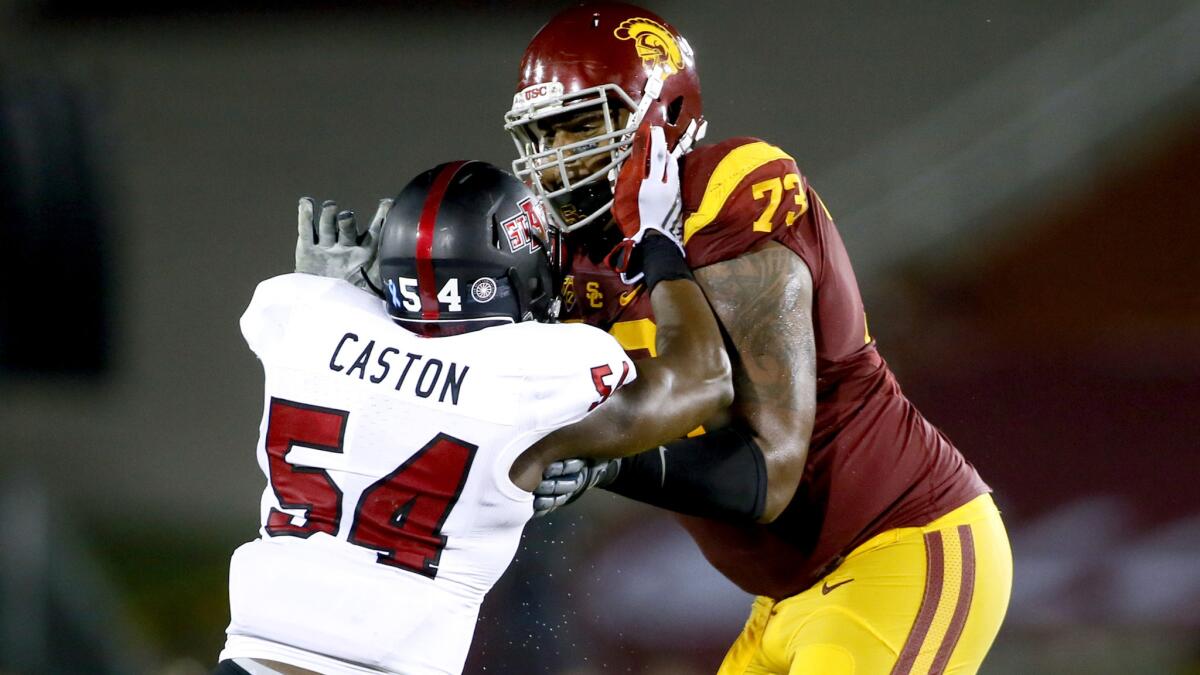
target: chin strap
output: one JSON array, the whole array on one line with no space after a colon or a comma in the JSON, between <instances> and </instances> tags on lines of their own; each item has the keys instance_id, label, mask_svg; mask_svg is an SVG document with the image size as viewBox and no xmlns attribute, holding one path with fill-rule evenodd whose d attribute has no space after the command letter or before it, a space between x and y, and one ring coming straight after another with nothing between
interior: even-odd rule
<instances>
[{"instance_id":1,"label":"chin strap","mask_svg":"<svg viewBox=\"0 0 1200 675\"><path fill-rule=\"evenodd\" d=\"M706 133L708 124L707 120L702 120L698 125L696 119L692 119L682 135L677 142L675 148L671 151L673 156L677 159L691 150L696 143L703 139Z\"/></svg>"},{"instance_id":2,"label":"chin strap","mask_svg":"<svg viewBox=\"0 0 1200 675\"><path fill-rule=\"evenodd\" d=\"M383 290L375 285L371 280L366 267L365 266L360 268L359 273L361 275L361 279L366 288L380 298L386 300L386 296Z\"/></svg>"},{"instance_id":3,"label":"chin strap","mask_svg":"<svg viewBox=\"0 0 1200 675\"><path fill-rule=\"evenodd\" d=\"M665 69L660 63L652 69L648 76L642 97L634 113L627 124L626 128L632 139L632 134L640 125L651 105L660 98L664 80L667 74Z\"/></svg>"},{"instance_id":4,"label":"chin strap","mask_svg":"<svg viewBox=\"0 0 1200 675\"><path fill-rule=\"evenodd\" d=\"M661 64L654 67L649 74L643 95L625 127L626 135L622 140L631 140L634 133L641 124L651 105L661 97L662 89L666 74L665 68ZM672 152L676 159L688 152L700 141L706 136L708 122L702 118L698 121L694 118L689 122L688 126L678 140ZM616 176L610 172L610 179L615 180Z\"/></svg>"}]
</instances>

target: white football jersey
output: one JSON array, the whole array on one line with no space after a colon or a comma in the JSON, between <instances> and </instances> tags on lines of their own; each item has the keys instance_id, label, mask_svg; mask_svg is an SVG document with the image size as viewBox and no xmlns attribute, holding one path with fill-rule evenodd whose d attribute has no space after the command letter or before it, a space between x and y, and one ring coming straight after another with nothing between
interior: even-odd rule
<instances>
[{"instance_id":1,"label":"white football jersey","mask_svg":"<svg viewBox=\"0 0 1200 675\"><path fill-rule=\"evenodd\" d=\"M230 571L231 621L221 659L244 657L281 661L324 673L461 673L483 598L514 557L523 527L532 515L532 497L507 477L514 458L543 436L582 417L635 376L634 366L611 335L581 324L517 323L446 338L422 338L392 323L381 301L343 281L291 273L262 282L241 319L242 332L265 370L264 410L256 456L268 482L262 496L260 537L235 550Z\"/></svg>"}]
</instances>

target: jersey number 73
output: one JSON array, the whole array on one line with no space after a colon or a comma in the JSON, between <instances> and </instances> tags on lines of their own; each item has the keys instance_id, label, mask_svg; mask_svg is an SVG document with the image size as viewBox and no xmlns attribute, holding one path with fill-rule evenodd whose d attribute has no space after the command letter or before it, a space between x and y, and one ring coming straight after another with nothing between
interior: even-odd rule
<instances>
[{"instance_id":1,"label":"jersey number 73","mask_svg":"<svg viewBox=\"0 0 1200 675\"><path fill-rule=\"evenodd\" d=\"M377 562L436 578L441 553L448 539L440 531L462 490L478 446L440 432L394 471L365 488L356 506L347 539L350 543L377 551ZM291 464L285 457L295 445L327 452L342 453L349 412L274 398L270 402L266 444L271 486L282 509L304 511L304 524L294 524L293 515L272 507L265 529L270 536L308 537L320 531L336 537L342 516L342 492L325 469Z\"/></svg>"}]
</instances>

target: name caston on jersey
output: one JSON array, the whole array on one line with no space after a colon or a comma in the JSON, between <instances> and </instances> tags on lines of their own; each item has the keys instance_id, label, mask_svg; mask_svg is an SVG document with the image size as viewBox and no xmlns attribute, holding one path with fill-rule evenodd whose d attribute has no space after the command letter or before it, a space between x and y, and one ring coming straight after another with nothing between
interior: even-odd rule
<instances>
[{"instance_id":1,"label":"name caston on jersey","mask_svg":"<svg viewBox=\"0 0 1200 675\"><path fill-rule=\"evenodd\" d=\"M459 673L463 667L482 599L514 557L523 526L532 515L531 495L511 483L507 474L515 457L552 430L581 419L612 390L636 377L631 362L614 339L598 329L576 324L518 323L447 338L423 339L394 324L378 299L338 280L293 273L261 282L241 321L243 334L265 370L264 411L256 457L269 482L261 497L261 536L234 552L230 573L231 622L222 659L241 657L272 659L323 672Z\"/></svg>"}]
</instances>

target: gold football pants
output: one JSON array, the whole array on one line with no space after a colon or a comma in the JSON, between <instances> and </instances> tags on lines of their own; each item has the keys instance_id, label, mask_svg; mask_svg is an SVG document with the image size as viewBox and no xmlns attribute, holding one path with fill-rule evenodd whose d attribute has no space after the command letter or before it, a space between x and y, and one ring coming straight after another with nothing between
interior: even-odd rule
<instances>
[{"instance_id":1,"label":"gold football pants","mask_svg":"<svg viewBox=\"0 0 1200 675\"><path fill-rule=\"evenodd\" d=\"M726 656L717 675L902 675L936 673L959 675L977 672L996 635L1007 609L1012 579L1012 557L1004 526L990 495L982 495L923 527L893 529L877 535L852 551L842 564L818 584L797 595L779 601L758 597L743 631Z\"/></svg>"}]
</instances>

